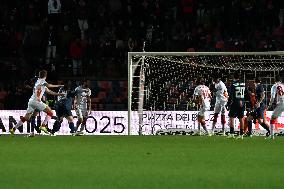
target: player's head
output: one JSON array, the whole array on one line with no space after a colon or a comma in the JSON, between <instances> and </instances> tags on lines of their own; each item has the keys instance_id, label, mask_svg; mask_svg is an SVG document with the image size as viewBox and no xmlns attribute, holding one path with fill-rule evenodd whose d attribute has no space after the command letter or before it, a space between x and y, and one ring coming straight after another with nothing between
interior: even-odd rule
<instances>
[{"instance_id":1,"label":"player's head","mask_svg":"<svg viewBox=\"0 0 284 189\"><path fill-rule=\"evenodd\" d=\"M69 86L68 82L64 82L63 85L64 83L63 89L66 91L70 90L70 84Z\"/></svg>"},{"instance_id":2,"label":"player's head","mask_svg":"<svg viewBox=\"0 0 284 189\"><path fill-rule=\"evenodd\" d=\"M261 83L261 79L258 77L257 76L254 80L254 83L257 84Z\"/></svg>"},{"instance_id":3,"label":"player's head","mask_svg":"<svg viewBox=\"0 0 284 189\"><path fill-rule=\"evenodd\" d=\"M83 79L81 82L81 86L85 88L89 87L88 86L88 83L86 79Z\"/></svg>"},{"instance_id":4,"label":"player's head","mask_svg":"<svg viewBox=\"0 0 284 189\"><path fill-rule=\"evenodd\" d=\"M217 83L221 80L221 77L220 76L216 74L216 75L213 76L213 80L216 84Z\"/></svg>"},{"instance_id":5,"label":"player's head","mask_svg":"<svg viewBox=\"0 0 284 189\"><path fill-rule=\"evenodd\" d=\"M199 85L204 85L205 83L205 82L204 78L201 78L201 77L197 79L196 84Z\"/></svg>"},{"instance_id":6,"label":"player's head","mask_svg":"<svg viewBox=\"0 0 284 189\"><path fill-rule=\"evenodd\" d=\"M240 78L240 73L241 72L238 71L234 72L233 79L235 80L239 80Z\"/></svg>"},{"instance_id":7,"label":"player's head","mask_svg":"<svg viewBox=\"0 0 284 189\"><path fill-rule=\"evenodd\" d=\"M280 75L277 75L275 78L275 82L282 82L282 79Z\"/></svg>"},{"instance_id":8,"label":"player's head","mask_svg":"<svg viewBox=\"0 0 284 189\"><path fill-rule=\"evenodd\" d=\"M45 70L41 70L39 73L39 78L43 79L47 77L47 71Z\"/></svg>"}]
</instances>

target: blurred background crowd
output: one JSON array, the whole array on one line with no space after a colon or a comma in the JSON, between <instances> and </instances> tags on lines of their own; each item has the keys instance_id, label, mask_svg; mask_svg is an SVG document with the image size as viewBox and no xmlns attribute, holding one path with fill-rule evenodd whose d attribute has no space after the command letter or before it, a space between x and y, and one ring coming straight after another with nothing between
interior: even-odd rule
<instances>
[{"instance_id":1,"label":"blurred background crowd","mask_svg":"<svg viewBox=\"0 0 284 189\"><path fill-rule=\"evenodd\" d=\"M88 79L92 90L93 110L127 110L127 52L134 51L141 51L143 42L146 41L146 51L179 51L183 52L206 51L271 51L284 49L284 0L278 0L1 0L0 11L0 109L26 109L27 100L31 94L31 89L25 87L25 82L35 75L37 71L43 68L49 70L48 81L57 83L65 81L74 86L78 85L79 81L84 78Z\"/></svg>"}]
</instances>

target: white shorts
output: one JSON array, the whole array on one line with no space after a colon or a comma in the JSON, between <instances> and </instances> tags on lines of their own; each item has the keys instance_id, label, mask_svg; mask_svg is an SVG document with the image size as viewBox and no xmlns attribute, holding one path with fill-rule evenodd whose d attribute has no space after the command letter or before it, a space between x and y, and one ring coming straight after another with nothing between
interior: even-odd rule
<instances>
[{"instance_id":1,"label":"white shorts","mask_svg":"<svg viewBox=\"0 0 284 189\"><path fill-rule=\"evenodd\" d=\"M46 109L47 105L41 101L31 100L29 100L28 104L27 113L33 113L35 109L36 110L42 111Z\"/></svg>"},{"instance_id":2,"label":"white shorts","mask_svg":"<svg viewBox=\"0 0 284 189\"><path fill-rule=\"evenodd\" d=\"M276 118L280 116L281 116L281 115L284 111L284 103L279 103L274 110L272 114L272 117Z\"/></svg>"},{"instance_id":3,"label":"white shorts","mask_svg":"<svg viewBox=\"0 0 284 189\"><path fill-rule=\"evenodd\" d=\"M204 115L205 117L205 112L210 110L210 104L206 104L202 106L199 111L198 115L203 117Z\"/></svg>"},{"instance_id":4,"label":"white shorts","mask_svg":"<svg viewBox=\"0 0 284 189\"><path fill-rule=\"evenodd\" d=\"M214 109L214 113L217 114L219 114L221 112L222 115L225 115L226 109L226 107L227 101L216 101Z\"/></svg>"},{"instance_id":5,"label":"white shorts","mask_svg":"<svg viewBox=\"0 0 284 189\"><path fill-rule=\"evenodd\" d=\"M88 112L87 109L83 108L80 108L76 109L76 114L78 118L88 117L86 116L88 116Z\"/></svg>"}]
</instances>

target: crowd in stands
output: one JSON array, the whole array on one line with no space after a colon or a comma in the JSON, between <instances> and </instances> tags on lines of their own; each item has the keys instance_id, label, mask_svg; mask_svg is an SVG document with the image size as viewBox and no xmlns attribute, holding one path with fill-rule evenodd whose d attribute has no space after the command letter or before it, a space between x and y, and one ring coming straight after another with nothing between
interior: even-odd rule
<instances>
[{"instance_id":1,"label":"crowd in stands","mask_svg":"<svg viewBox=\"0 0 284 189\"><path fill-rule=\"evenodd\" d=\"M127 109L127 104L125 98L125 85L119 83L127 80L127 52L134 51L141 51L143 42L146 41L146 51L271 51L284 49L284 0L279 0L1 0L0 11L0 109L18 109L27 108L24 100L31 94L23 95L24 88L23 82L34 75L35 70L44 69L49 70L48 81L67 80L71 82L77 81L85 77L89 79L93 85L90 87L96 91L93 98L98 98L99 93L110 104L116 101L124 105L117 106L117 109ZM102 95L103 89L94 85L102 81L109 81L112 87L106 94ZM16 99L21 102L9 104L12 99ZM104 104L100 109L105 109Z\"/></svg>"}]
</instances>

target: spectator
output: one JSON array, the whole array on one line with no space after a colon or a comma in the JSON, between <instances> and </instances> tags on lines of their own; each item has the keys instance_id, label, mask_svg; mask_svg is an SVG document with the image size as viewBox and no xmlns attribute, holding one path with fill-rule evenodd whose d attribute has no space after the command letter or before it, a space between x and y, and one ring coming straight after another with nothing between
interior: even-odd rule
<instances>
[{"instance_id":1,"label":"spectator","mask_svg":"<svg viewBox=\"0 0 284 189\"><path fill-rule=\"evenodd\" d=\"M58 25L59 15L61 12L61 4L60 0L49 0L48 3L48 15L49 23L50 25L54 25L56 26Z\"/></svg>"},{"instance_id":2,"label":"spectator","mask_svg":"<svg viewBox=\"0 0 284 189\"><path fill-rule=\"evenodd\" d=\"M49 64L50 62L51 57L54 61L56 57L56 45L57 41L56 37L57 38L56 34L54 30L54 28L51 24L49 27L49 29L47 33L47 40L46 57L46 64Z\"/></svg>"},{"instance_id":3,"label":"spectator","mask_svg":"<svg viewBox=\"0 0 284 189\"><path fill-rule=\"evenodd\" d=\"M89 28L88 23L88 12L86 4L87 3L83 0L79 0L78 5L77 12L77 16L78 24L81 34L81 39L84 39L85 37L85 31Z\"/></svg>"},{"instance_id":4,"label":"spectator","mask_svg":"<svg viewBox=\"0 0 284 189\"><path fill-rule=\"evenodd\" d=\"M76 76L79 74L80 76L82 73L82 62L83 48L81 44L81 40L78 38L77 38L71 43L70 48L70 56L72 60L73 70L73 75Z\"/></svg>"},{"instance_id":5,"label":"spectator","mask_svg":"<svg viewBox=\"0 0 284 189\"><path fill-rule=\"evenodd\" d=\"M71 30L70 32L70 27L67 25L66 24L63 28L63 31L59 33L59 40L60 52L62 55L62 57L66 59L68 57L69 49L68 51L71 42L73 38L73 34Z\"/></svg>"}]
</instances>

